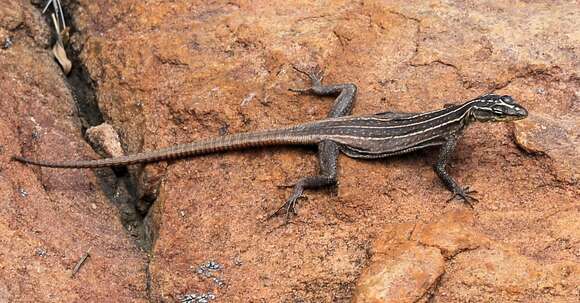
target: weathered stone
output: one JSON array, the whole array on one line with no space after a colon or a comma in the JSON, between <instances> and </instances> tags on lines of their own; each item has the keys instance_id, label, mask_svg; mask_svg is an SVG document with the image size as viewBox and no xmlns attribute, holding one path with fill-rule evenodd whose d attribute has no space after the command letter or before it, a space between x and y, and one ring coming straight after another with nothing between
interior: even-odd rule
<instances>
[{"instance_id":1,"label":"weathered stone","mask_svg":"<svg viewBox=\"0 0 580 303\"><path fill-rule=\"evenodd\" d=\"M124 153L120 143L119 137L117 133L111 125L106 123L104 123L97 126L87 129L86 135L92 144L94 148L100 151L109 157L115 157L124 156Z\"/></svg>"},{"instance_id":2,"label":"weathered stone","mask_svg":"<svg viewBox=\"0 0 580 303\"><path fill-rule=\"evenodd\" d=\"M438 302L541 302L576 302L578 297L578 285L580 285L580 265L576 262L561 262L551 263L539 262L521 255L511 249L499 248L492 249L482 249L459 255L448 268L445 276L438 290L437 298Z\"/></svg>"},{"instance_id":3,"label":"weathered stone","mask_svg":"<svg viewBox=\"0 0 580 303\"><path fill-rule=\"evenodd\" d=\"M448 212L433 222L422 224L417 224L410 239L417 241L423 245L432 246L439 248L444 256L448 258L455 256L457 253L478 248L485 245L491 241L475 229L475 225L473 212L465 209Z\"/></svg>"},{"instance_id":4,"label":"weathered stone","mask_svg":"<svg viewBox=\"0 0 580 303\"><path fill-rule=\"evenodd\" d=\"M540 262L520 254L510 247L493 240L474 230L474 219L469 211L461 210L450 212L434 219L432 223L412 225L408 223L389 225L374 243L371 251L373 255L369 264L360 277L354 299L355 302L522 302L573 302L580 280L580 265L576 262L565 261L557 262ZM567 211L560 215L551 217L549 225L553 236L567 241L578 248L577 225L568 220L577 211Z\"/></svg>"},{"instance_id":5,"label":"weathered stone","mask_svg":"<svg viewBox=\"0 0 580 303\"><path fill-rule=\"evenodd\" d=\"M411 241L405 241L393 247L378 248L386 253L374 254L369 266L363 272L359 280L355 294L354 302L363 303L417 302L426 301L430 291L434 289L437 282L444 272L444 259L439 250L432 247L427 247Z\"/></svg>"},{"instance_id":6,"label":"weathered stone","mask_svg":"<svg viewBox=\"0 0 580 303\"><path fill-rule=\"evenodd\" d=\"M39 10L27 1L5 1L0 6L0 33L7 33L13 43L9 48L0 48L0 282L0 302L146 302L146 255L139 250L120 223L116 209L102 191L100 182L91 171L75 170L64 171L29 167L9 160L11 155L24 155L55 160L85 158L94 155L79 134L80 125L77 119L73 98L61 71L44 42L49 40L49 28ZM72 278L72 270L83 255L90 250L90 255Z\"/></svg>"},{"instance_id":7,"label":"weathered stone","mask_svg":"<svg viewBox=\"0 0 580 303\"><path fill-rule=\"evenodd\" d=\"M553 161L555 172L561 180L574 184L578 183L580 179L580 113L566 115L556 118L552 118L546 115L536 114L531 115L527 119L516 122L514 132L516 141L520 147L531 153L541 153L550 157Z\"/></svg>"},{"instance_id":8,"label":"weathered stone","mask_svg":"<svg viewBox=\"0 0 580 303\"><path fill-rule=\"evenodd\" d=\"M454 210L434 219L432 223L424 223L412 224L406 223L389 225L374 242L371 251L373 256L368 267L364 271L359 279L355 296L355 302L425 302L434 295L434 291L438 282L445 270L445 258L449 259L461 252L476 249L485 244L490 243L489 239L474 229L474 219L472 213L466 210Z\"/></svg>"},{"instance_id":9,"label":"weathered stone","mask_svg":"<svg viewBox=\"0 0 580 303\"><path fill-rule=\"evenodd\" d=\"M580 213L580 209L570 209L551 215L547 221L549 222L549 229L553 236L556 238L568 241L573 243L578 251L578 257L580 257Z\"/></svg>"},{"instance_id":10,"label":"weathered stone","mask_svg":"<svg viewBox=\"0 0 580 303\"><path fill-rule=\"evenodd\" d=\"M580 219L580 208L575 209L566 210L550 215L546 220L546 227L549 237L543 237L545 244L545 251L560 251L560 258L566 260L580 260Z\"/></svg>"}]
</instances>

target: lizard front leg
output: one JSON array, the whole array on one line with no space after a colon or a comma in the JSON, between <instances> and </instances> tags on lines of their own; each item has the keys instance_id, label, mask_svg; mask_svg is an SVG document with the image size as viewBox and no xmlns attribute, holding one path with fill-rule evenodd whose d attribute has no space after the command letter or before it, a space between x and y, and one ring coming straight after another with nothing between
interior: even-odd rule
<instances>
[{"instance_id":1,"label":"lizard front leg","mask_svg":"<svg viewBox=\"0 0 580 303\"><path fill-rule=\"evenodd\" d=\"M438 160L434 166L434 170L446 186L453 194L449 201L457 197L463 199L466 204L472 207L472 202L477 202L478 200L469 194L477 193L476 191L470 190L468 186L466 187L461 187L449 174L445 169L448 162L451 154L455 148L458 140L458 134L447 137L445 142L441 148L439 153Z\"/></svg>"},{"instance_id":2,"label":"lizard front leg","mask_svg":"<svg viewBox=\"0 0 580 303\"><path fill-rule=\"evenodd\" d=\"M287 218L288 219L291 214L297 215L296 207L297 201L302 195L305 189L312 189L336 185L338 180L337 177L337 161L339 153L339 148L337 143L330 141L324 141L318 144L318 153L320 168L320 174L315 176L310 176L302 178L294 185L293 192L286 202L274 213L270 217L285 213Z\"/></svg>"},{"instance_id":3,"label":"lizard front leg","mask_svg":"<svg viewBox=\"0 0 580 303\"><path fill-rule=\"evenodd\" d=\"M312 71L307 72L294 67L295 70L308 76L311 82L311 86L309 88L301 89L290 89L290 91L306 94L310 94L318 96L337 96L327 116L331 118L349 115L356 99L357 89L356 85L352 83L337 84L331 85L322 85L323 73L320 68L316 68Z\"/></svg>"}]
</instances>

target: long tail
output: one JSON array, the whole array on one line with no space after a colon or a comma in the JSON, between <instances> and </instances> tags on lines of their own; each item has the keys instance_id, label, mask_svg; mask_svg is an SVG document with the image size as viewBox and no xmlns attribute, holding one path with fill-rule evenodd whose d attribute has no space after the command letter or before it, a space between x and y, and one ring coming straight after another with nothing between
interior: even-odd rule
<instances>
[{"instance_id":1,"label":"long tail","mask_svg":"<svg viewBox=\"0 0 580 303\"><path fill-rule=\"evenodd\" d=\"M92 168L120 166L142 163L163 161L205 154L215 153L232 150L238 150L252 147L256 147L276 145L302 145L313 144L318 141L311 136L306 135L301 131L300 126L280 129L249 133L242 133L207 139L203 139L193 143L178 145L162 149L151 151L147 151L137 154L118 157L99 159L95 160L63 161L54 162L50 161L29 159L21 156L13 156L12 159L23 163L47 167L60 168Z\"/></svg>"}]
</instances>

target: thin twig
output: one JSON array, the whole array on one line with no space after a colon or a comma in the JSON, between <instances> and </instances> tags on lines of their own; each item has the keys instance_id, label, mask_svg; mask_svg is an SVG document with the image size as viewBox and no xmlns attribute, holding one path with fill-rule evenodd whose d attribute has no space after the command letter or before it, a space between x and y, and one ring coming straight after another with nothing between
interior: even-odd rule
<instances>
[{"instance_id":1,"label":"thin twig","mask_svg":"<svg viewBox=\"0 0 580 303\"><path fill-rule=\"evenodd\" d=\"M71 273L71 278L73 278L80 269L81 267L90 255L90 251L91 249L90 247L87 251L81 258L77 263Z\"/></svg>"},{"instance_id":2,"label":"thin twig","mask_svg":"<svg viewBox=\"0 0 580 303\"><path fill-rule=\"evenodd\" d=\"M60 0L48 0L45 5L42 11L42 15L43 14L47 11L48 7L52 4L54 11L57 15L58 16L60 21L61 21L62 28L66 28L66 25L65 18Z\"/></svg>"},{"instance_id":3,"label":"thin twig","mask_svg":"<svg viewBox=\"0 0 580 303\"><path fill-rule=\"evenodd\" d=\"M60 33L60 27L58 22L54 13L51 14L51 15L53 22L58 38L59 41L63 41L62 40Z\"/></svg>"},{"instance_id":4,"label":"thin twig","mask_svg":"<svg viewBox=\"0 0 580 303\"><path fill-rule=\"evenodd\" d=\"M62 24L62 28L66 28L65 17L62 8L62 4L61 6L60 0L53 0L57 3L58 9L60 13Z\"/></svg>"},{"instance_id":5,"label":"thin twig","mask_svg":"<svg viewBox=\"0 0 580 303\"><path fill-rule=\"evenodd\" d=\"M48 0L45 5L42 11L42 14L44 14L48 8L49 6L52 2L52 0Z\"/></svg>"}]
</instances>

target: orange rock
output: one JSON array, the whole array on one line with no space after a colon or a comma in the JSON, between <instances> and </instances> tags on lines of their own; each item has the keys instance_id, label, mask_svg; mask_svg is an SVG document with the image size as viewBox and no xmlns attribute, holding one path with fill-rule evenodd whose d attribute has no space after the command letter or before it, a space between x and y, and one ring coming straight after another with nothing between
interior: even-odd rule
<instances>
[{"instance_id":1,"label":"orange rock","mask_svg":"<svg viewBox=\"0 0 580 303\"><path fill-rule=\"evenodd\" d=\"M75 301L77 292L84 300L132 301L141 295L151 302L175 302L183 293L214 293L218 302L351 302L361 273L381 256L389 256L387 269L417 272L405 282L387 274L385 280L409 286L398 293L433 301L504 301L504 288L492 284L496 261L477 266L479 274L493 277L469 288L436 287L439 268L423 261L446 259L447 272L439 281L464 281L469 270L452 272L457 258L466 268L470 254L506 246L522 255L505 259L504 269L522 257L532 261L540 273L553 264L578 259L576 233L565 230L573 225L579 193L571 178L551 165L563 162L561 171L572 171L572 157L535 157L517 148L509 124L496 125L478 124L467 130L452 158L450 172L459 181L479 191L480 204L470 214L448 213L450 208L463 208L459 202L444 203L449 194L432 170L436 149L385 160L361 161L340 157L340 185L335 189L311 192L299 204L299 216L286 226L278 219L263 221L290 193L276 187L317 171L314 148L276 148L245 151L129 168L141 198L143 214L154 203L146 218L152 239L148 263L127 236L95 177L104 171L36 169L14 165L7 158L14 153L72 159L95 157L81 137L69 87L48 53L50 32L36 8L24 1L4 1L0 8L0 119L2 124L0 146L0 242L0 273L0 301L18 301L20 294L33 293L38 300L50 301L48 291L58 287L61 301ZM219 135L284 126L326 117L332 100L288 93L287 89L309 84L290 66L320 64L326 71L325 83L355 82L360 90L354 114L388 111L429 111L491 91L512 95L534 114L568 118L578 111L577 3L570 1L461 1L263 1L203 1L81 0L66 1L75 26L70 43L93 88L103 118L119 132L123 148L132 153ZM78 243L93 243L92 256L72 282L61 279L65 268L71 267L84 252ZM572 280L563 279L566 283L542 290L562 296L537 296L543 300L577 301ZM227 286L199 276L194 268L210 259L223 264L218 276ZM36 241L45 241L49 256L30 259ZM389 224L390 232L371 243ZM412 265L401 256L424 260ZM24 194L35 199L16 200ZM83 285L78 280L86 278L92 282Z\"/></svg>"},{"instance_id":2,"label":"orange rock","mask_svg":"<svg viewBox=\"0 0 580 303\"><path fill-rule=\"evenodd\" d=\"M571 114L565 115L554 118L547 115L537 114L533 114L526 119L516 122L514 132L516 141L520 147L531 153L539 153L544 154L551 158L553 162L553 168L556 174L561 180L574 184L580 183L580 116Z\"/></svg>"},{"instance_id":3,"label":"orange rock","mask_svg":"<svg viewBox=\"0 0 580 303\"><path fill-rule=\"evenodd\" d=\"M75 170L67 171L31 168L9 160L11 155L20 154L51 159L96 157L80 134L81 123L77 117L77 107L70 88L49 50L50 26L40 14L40 10L30 2L9 2L0 4L0 34L7 28L15 43L8 48L0 48L0 302L146 302L146 257L121 223L118 209L104 192L110 188L111 173L104 170L98 179L92 171ZM90 254L72 278L73 268L89 250Z\"/></svg>"},{"instance_id":4,"label":"orange rock","mask_svg":"<svg viewBox=\"0 0 580 303\"><path fill-rule=\"evenodd\" d=\"M475 302L575 302L574 297L578 295L577 291L580 284L580 265L576 262L561 262L551 263L541 262L524 256L511 249L497 247L493 249L482 249L458 255L449 267L438 291L438 299L444 302L464 302L468 300Z\"/></svg>"},{"instance_id":5,"label":"orange rock","mask_svg":"<svg viewBox=\"0 0 580 303\"><path fill-rule=\"evenodd\" d=\"M476 230L473 214L473 211L462 209L449 212L438 218L433 223L418 224L413 233L411 239L428 246L433 246L439 248L444 256L447 258L453 257L460 252L477 248L489 242L489 239L484 235Z\"/></svg>"},{"instance_id":6,"label":"orange rock","mask_svg":"<svg viewBox=\"0 0 580 303\"><path fill-rule=\"evenodd\" d=\"M437 282L444 272L445 260L438 249L407 241L388 249L384 248L387 252L375 255L371 260L371 264L364 270L359 280L353 301L359 303L384 303L407 302L417 302L421 299L427 297L429 292L434 289Z\"/></svg>"}]
</instances>

